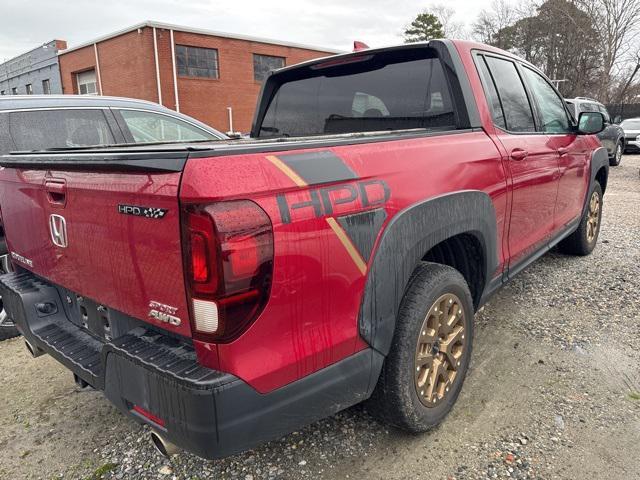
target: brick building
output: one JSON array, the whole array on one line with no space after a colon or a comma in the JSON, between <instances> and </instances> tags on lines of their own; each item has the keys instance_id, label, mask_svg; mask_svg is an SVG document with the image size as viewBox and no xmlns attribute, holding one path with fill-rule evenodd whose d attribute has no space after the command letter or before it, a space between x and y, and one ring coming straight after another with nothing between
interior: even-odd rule
<instances>
[{"instance_id":1,"label":"brick building","mask_svg":"<svg viewBox=\"0 0 640 480\"><path fill-rule=\"evenodd\" d=\"M230 131L229 107L232 111L233 131L249 131L262 81L271 69L337 53L331 50L284 42L190 28L153 22L146 22L65 50L59 54L60 72L64 94L97 94L130 97L154 101L198 119L222 131Z\"/></svg>"},{"instance_id":2,"label":"brick building","mask_svg":"<svg viewBox=\"0 0 640 480\"><path fill-rule=\"evenodd\" d=\"M64 40L53 40L0 64L0 95L37 94L58 94L62 92L58 62L58 52L68 46Z\"/></svg>"}]
</instances>

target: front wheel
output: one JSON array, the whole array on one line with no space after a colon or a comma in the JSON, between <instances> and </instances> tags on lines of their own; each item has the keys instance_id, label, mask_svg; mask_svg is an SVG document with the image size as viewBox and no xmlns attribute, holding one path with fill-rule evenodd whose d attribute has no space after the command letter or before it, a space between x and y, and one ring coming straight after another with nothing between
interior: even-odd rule
<instances>
[{"instance_id":1,"label":"front wheel","mask_svg":"<svg viewBox=\"0 0 640 480\"><path fill-rule=\"evenodd\" d=\"M392 346L383 366L383 370L369 403L370 412L385 422L412 432L423 432L439 424L452 408L461 390L468 368L471 355L474 311L471 294L465 280L457 270L443 265L423 262L417 268L404 295L397 319Z\"/></svg>"},{"instance_id":2,"label":"front wheel","mask_svg":"<svg viewBox=\"0 0 640 480\"><path fill-rule=\"evenodd\" d=\"M609 159L610 166L619 166L621 162L623 153L623 149L622 142L618 142L616 145L613 157Z\"/></svg>"},{"instance_id":3,"label":"front wheel","mask_svg":"<svg viewBox=\"0 0 640 480\"><path fill-rule=\"evenodd\" d=\"M603 199L602 189L599 183L595 182L588 198L588 204L577 230L564 240L560 242L559 247L562 252L571 255L585 256L591 253L596 245L601 223Z\"/></svg>"}]
</instances>

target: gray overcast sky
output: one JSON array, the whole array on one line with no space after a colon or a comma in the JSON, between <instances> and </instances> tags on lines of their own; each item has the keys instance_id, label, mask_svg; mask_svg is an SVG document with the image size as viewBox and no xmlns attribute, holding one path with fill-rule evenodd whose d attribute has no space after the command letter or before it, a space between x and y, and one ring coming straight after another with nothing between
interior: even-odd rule
<instances>
[{"instance_id":1,"label":"gray overcast sky","mask_svg":"<svg viewBox=\"0 0 640 480\"><path fill-rule=\"evenodd\" d=\"M456 10L456 19L461 22L472 22L481 9L490 6L490 0L438 0L431 2L412 0L361 0L357 2L342 0L291 0L275 1L253 0L218 1L214 0L72 0L53 2L49 0L30 0L27 4L13 0L0 0L0 61L3 61L55 38L66 39L71 46L146 20L151 20L226 32L259 36L288 41L351 50L352 40L361 40L372 46L400 43L402 29L422 10L430 4L442 3Z\"/></svg>"}]
</instances>

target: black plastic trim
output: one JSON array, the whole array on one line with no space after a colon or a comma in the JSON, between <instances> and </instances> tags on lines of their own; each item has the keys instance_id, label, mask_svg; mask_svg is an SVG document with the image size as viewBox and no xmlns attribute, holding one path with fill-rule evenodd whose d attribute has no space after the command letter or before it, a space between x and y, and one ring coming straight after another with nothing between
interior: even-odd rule
<instances>
[{"instance_id":1,"label":"black plastic trim","mask_svg":"<svg viewBox=\"0 0 640 480\"><path fill-rule=\"evenodd\" d=\"M313 137L305 137L259 140L248 142L239 141L234 144L226 144L218 148L199 149L191 152L189 156L190 159L260 153L283 152L287 151L353 145L370 144L439 136L464 134L483 130L467 128L469 129L443 130L439 131L431 130L390 131L367 133L358 133L342 135L332 135Z\"/></svg>"},{"instance_id":2,"label":"black plastic trim","mask_svg":"<svg viewBox=\"0 0 640 480\"><path fill-rule=\"evenodd\" d=\"M181 172L186 164L188 152L147 151L143 152L125 151L110 153L103 152L97 153L88 152L78 153L71 153L67 151L62 151L58 153L36 154L13 154L0 157L0 166L10 168L43 169L99 170L135 171L146 172L152 171L163 172Z\"/></svg>"},{"instance_id":3,"label":"black plastic trim","mask_svg":"<svg viewBox=\"0 0 640 480\"><path fill-rule=\"evenodd\" d=\"M484 286L488 285L491 277L498 266L496 213L490 197L482 191L459 191L414 204L392 218L382 235L370 267L358 320L360 334L371 346L384 355L388 353L392 341L397 313L409 279L416 266L432 247L452 236L463 233L474 235L480 243L484 254Z\"/></svg>"}]
</instances>

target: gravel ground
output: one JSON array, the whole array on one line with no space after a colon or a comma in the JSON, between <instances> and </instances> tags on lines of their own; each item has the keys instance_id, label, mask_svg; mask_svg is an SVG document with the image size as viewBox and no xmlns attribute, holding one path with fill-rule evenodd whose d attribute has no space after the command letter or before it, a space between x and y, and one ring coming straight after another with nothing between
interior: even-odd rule
<instances>
[{"instance_id":1,"label":"gravel ground","mask_svg":"<svg viewBox=\"0 0 640 480\"><path fill-rule=\"evenodd\" d=\"M157 455L149 443L148 430L124 418L97 392L77 389L69 372L46 355L33 361L27 355L19 338L1 343L0 403L6 406L0 410L0 478L138 479L287 479L350 478L393 479L416 478L443 479L580 479L587 478L640 479L640 212L640 156L625 156L620 167L611 169L599 245L591 256L577 259L552 252L535 263L501 291L478 313L474 355L466 384L454 410L440 427L424 435L408 435L375 422L360 405L254 450L221 461L207 462L184 452L169 461Z\"/></svg>"}]
</instances>

